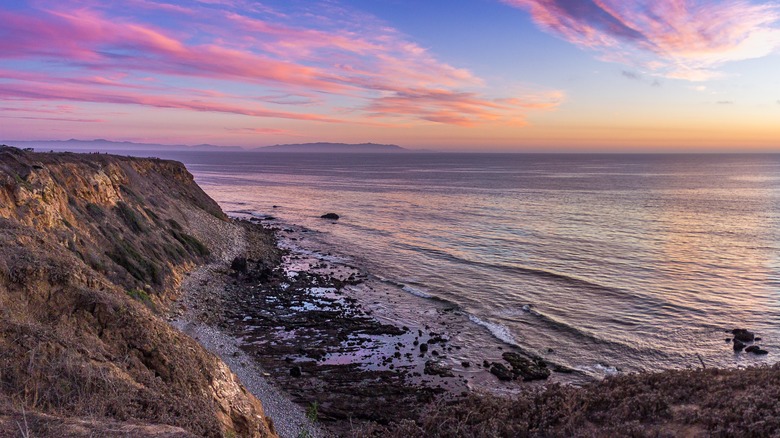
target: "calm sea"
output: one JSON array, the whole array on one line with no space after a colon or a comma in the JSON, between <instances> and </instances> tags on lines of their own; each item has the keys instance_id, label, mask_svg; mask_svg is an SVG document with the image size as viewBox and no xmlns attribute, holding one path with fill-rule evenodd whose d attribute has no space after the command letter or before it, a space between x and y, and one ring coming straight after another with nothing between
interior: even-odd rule
<instances>
[{"instance_id":1,"label":"calm sea","mask_svg":"<svg viewBox=\"0 0 780 438\"><path fill-rule=\"evenodd\" d=\"M379 281L407 292L408 300L394 305L416 308L446 302L463 315L464 332L482 333L493 342L511 344L591 375L699 366L698 354L708 366L732 367L777 362L780 348L780 155L490 155L474 154L324 155L228 153L189 153L172 156L185 162L199 184L229 212L273 216L283 223L299 224L312 230L310 244L322 246L371 272ZM763 338L761 344L770 355L733 354L726 331L736 327L750 328ZM318 218L329 211L342 215L336 223Z\"/></svg>"}]
</instances>

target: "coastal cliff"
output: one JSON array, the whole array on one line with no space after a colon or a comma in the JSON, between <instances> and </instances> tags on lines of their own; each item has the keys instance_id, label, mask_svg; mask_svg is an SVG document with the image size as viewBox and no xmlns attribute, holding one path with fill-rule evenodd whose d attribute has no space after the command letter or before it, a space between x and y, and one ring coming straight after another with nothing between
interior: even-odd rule
<instances>
[{"instance_id":1,"label":"coastal cliff","mask_svg":"<svg viewBox=\"0 0 780 438\"><path fill-rule=\"evenodd\" d=\"M265 416L260 402L245 390L228 367L196 342L170 327L162 315L175 296L178 286L188 269L219 255L209 241L227 219L220 207L197 186L184 166L177 162L93 154L38 153L0 146L0 368L0 430L26 432L33 436L59 435L86 436L96 433L102 436L275 436L272 421Z\"/></svg>"}]
</instances>

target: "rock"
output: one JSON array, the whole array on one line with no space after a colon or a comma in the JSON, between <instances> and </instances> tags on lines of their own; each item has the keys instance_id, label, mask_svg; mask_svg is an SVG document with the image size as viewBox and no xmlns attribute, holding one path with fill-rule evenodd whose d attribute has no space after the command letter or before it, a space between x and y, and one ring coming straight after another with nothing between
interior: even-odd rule
<instances>
[{"instance_id":1,"label":"rock","mask_svg":"<svg viewBox=\"0 0 780 438\"><path fill-rule=\"evenodd\" d=\"M462 362L461 363L462 367L465 368L469 368L471 365L469 361L464 361Z\"/></svg>"},{"instance_id":2,"label":"rock","mask_svg":"<svg viewBox=\"0 0 780 438\"><path fill-rule=\"evenodd\" d=\"M547 379L550 375L550 371L544 361L540 359L531 360L523 357L517 353L509 352L502 353L502 358L512 366L512 371L516 376L521 377L526 381Z\"/></svg>"},{"instance_id":3,"label":"rock","mask_svg":"<svg viewBox=\"0 0 780 438\"><path fill-rule=\"evenodd\" d=\"M564 373L568 374L573 373L576 371L574 369L561 365L554 365L553 367L553 371L560 373Z\"/></svg>"},{"instance_id":4,"label":"rock","mask_svg":"<svg viewBox=\"0 0 780 438\"><path fill-rule=\"evenodd\" d=\"M759 355L767 355L768 353L768 351L759 348L755 350L753 350L753 352L754 354Z\"/></svg>"},{"instance_id":5,"label":"rock","mask_svg":"<svg viewBox=\"0 0 780 438\"><path fill-rule=\"evenodd\" d=\"M754 341L755 335L751 332L745 329L735 329L731 331L734 336L734 339L743 342L749 342Z\"/></svg>"},{"instance_id":6,"label":"rock","mask_svg":"<svg viewBox=\"0 0 780 438\"><path fill-rule=\"evenodd\" d=\"M745 344L735 338L733 342L733 348L735 352L737 352L741 351L745 348Z\"/></svg>"},{"instance_id":7,"label":"rock","mask_svg":"<svg viewBox=\"0 0 780 438\"><path fill-rule=\"evenodd\" d=\"M245 273L247 272L247 259L244 257L235 257L231 263L231 264L230 268L236 272Z\"/></svg>"},{"instance_id":8,"label":"rock","mask_svg":"<svg viewBox=\"0 0 780 438\"><path fill-rule=\"evenodd\" d=\"M756 342L758 342L762 340L762 338L760 337L755 337L754 340Z\"/></svg>"},{"instance_id":9,"label":"rock","mask_svg":"<svg viewBox=\"0 0 780 438\"><path fill-rule=\"evenodd\" d=\"M424 374L429 375L437 375L443 377L454 377L454 375L451 371L451 368L437 361L430 360L425 363Z\"/></svg>"},{"instance_id":10,"label":"rock","mask_svg":"<svg viewBox=\"0 0 780 438\"><path fill-rule=\"evenodd\" d=\"M321 218L326 219L334 220L338 220L340 217L338 214L334 213L326 213L321 216Z\"/></svg>"},{"instance_id":11,"label":"rock","mask_svg":"<svg viewBox=\"0 0 780 438\"><path fill-rule=\"evenodd\" d=\"M423 343L419 345L419 348L422 353L424 353L428 351L428 345L427 343Z\"/></svg>"},{"instance_id":12,"label":"rock","mask_svg":"<svg viewBox=\"0 0 780 438\"><path fill-rule=\"evenodd\" d=\"M302 372L300 367L299 366L295 366L290 369L290 375L297 378L302 376Z\"/></svg>"},{"instance_id":13,"label":"rock","mask_svg":"<svg viewBox=\"0 0 780 438\"><path fill-rule=\"evenodd\" d=\"M490 366L490 362L487 360L483 360L483 367L485 368L489 368Z\"/></svg>"},{"instance_id":14,"label":"rock","mask_svg":"<svg viewBox=\"0 0 780 438\"><path fill-rule=\"evenodd\" d=\"M753 352L760 349L759 347L755 345L751 345L751 346L746 347L744 351L747 353Z\"/></svg>"},{"instance_id":15,"label":"rock","mask_svg":"<svg viewBox=\"0 0 780 438\"><path fill-rule=\"evenodd\" d=\"M730 338L726 338L725 341L727 343L729 343L733 340Z\"/></svg>"},{"instance_id":16,"label":"rock","mask_svg":"<svg viewBox=\"0 0 780 438\"><path fill-rule=\"evenodd\" d=\"M515 378L514 374L505 366L499 363L493 362L490 369L490 373L496 376L499 380L504 381L510 381Z\"/></svg>"}]
</instances>

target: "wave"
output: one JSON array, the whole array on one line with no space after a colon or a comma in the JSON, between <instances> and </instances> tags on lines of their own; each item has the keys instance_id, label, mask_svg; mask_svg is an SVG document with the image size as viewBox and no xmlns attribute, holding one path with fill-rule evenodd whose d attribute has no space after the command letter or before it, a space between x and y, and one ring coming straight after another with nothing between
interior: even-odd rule
<instances>
[{"instance_id":1,"label":"wave","mask_svg":"<svg viewBox=\"0 0 780 438\"><path fill-rule=\"evenodd\" d=\"M506 326L499 324L486 321L470 313L468 315L469 320L478 325L487 328L491 332L493 336L505 343L516 347L520 347L519 343L515 339L510 330Z\"/></svg>"}]
</instances>

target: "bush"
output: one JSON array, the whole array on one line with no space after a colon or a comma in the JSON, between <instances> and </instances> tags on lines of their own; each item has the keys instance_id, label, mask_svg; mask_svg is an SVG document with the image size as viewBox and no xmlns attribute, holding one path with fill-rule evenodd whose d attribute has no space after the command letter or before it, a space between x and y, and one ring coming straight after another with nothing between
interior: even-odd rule
<instances>
[{"instance_id":1,"label":"bush","mask_svg":"<svg viewBox=\"0 0 780 438\"><path fill-rule=\"evenodd\" d=\"M137 234L142 232L146 232L148 228L144 223L143 219L140 218L132 208L125 203L121 201L117 203L116 210L119 216L128 227L132 231Z\"/></svg>"}]
</instances>

